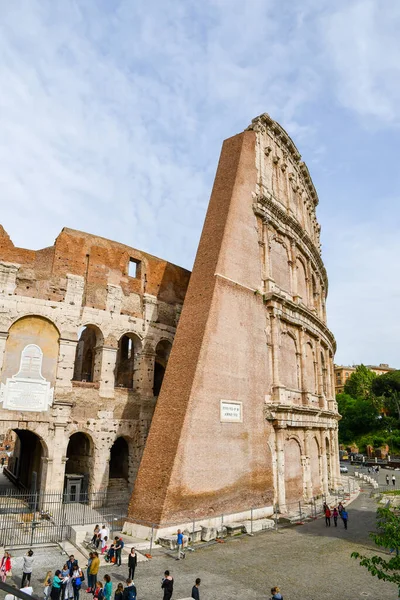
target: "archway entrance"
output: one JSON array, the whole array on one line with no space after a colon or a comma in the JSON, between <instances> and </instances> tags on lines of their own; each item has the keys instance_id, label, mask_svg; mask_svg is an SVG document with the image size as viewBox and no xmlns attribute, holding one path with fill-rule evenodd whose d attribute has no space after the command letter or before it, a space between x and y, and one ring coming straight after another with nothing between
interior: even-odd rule
<instances>
[{"instance_id":1,"label":"archway entrance","mask_svg":"<svg viewBox=\"0 0 400 600\"><path fill-rule=\"evenodd\" d=\"M94 383L98 382L100 378L102 347L104 342L102 333L97 326L91 325L86 325L82 331L77 345L74 369L74 380L83 382Z\"/></svg>"},{"instance_id":2,"label":"archway entrance","mask_svg":"<svg viewBox=\"0 0 400 600\"><path fill-rule=\"evenodd\" d=\"M123 437L119 437L115 441L110 451L109 474L109 478L108 493L109 497L113 497L120 502L122 498L124 501L129 501L129 447L127 442Z\"/></svg>"},{"instance_id":3,"label":"archway entrance","mask_svg":"<svg viewBox=\"0 0 400 600\"><path fill-rule=\"evenodd\" d=\"M84 495L88 492L90 483L90 474L92 466L92 459L93 455L92 448L92 441L88 435L81 432L77 432L70 437L67 449L67 460L65 472L65 502L78 502L83 501Z\"/></svg>"},{"instance_id":4,"label":"archway entrance","mask_svg":"<svg viewBox=\"0 0 400 600\"><path fill-rule=\"evenodd\" d=\"M293 438L285 441L285 481L286 503L288 512L293 512L297 510L298 502L303 499L303 470L301 460L301 449L299 443Z\"/></svg>"},{"instance_id":5,"label":"archway entrance","mask_svg":"<svg viewBox=\"0 0 400 600\"><path fill-rule=\"evenodd\" d=\"M154 396L158 396L160 392L163 380L171 349L172 346L170 342L166 340L161 340L158 344L156 348L156 353L154 369L154 379L153 392Z\"/></svg>"},{"instance_id":6,"label":"archway entrance","mask_svg":"<svg viewBox=\"0 0 400 600\"><path fill-rule=\"evenodd\" d=\"M13 429L16 435L13 454L9 459L8 465L8 469L15 480L17 486L33 492L40 491L41 487L42 473L44 450L43 444L38 436L34 433L28 430L20 429Z\"/></svg>"}]
</instances>

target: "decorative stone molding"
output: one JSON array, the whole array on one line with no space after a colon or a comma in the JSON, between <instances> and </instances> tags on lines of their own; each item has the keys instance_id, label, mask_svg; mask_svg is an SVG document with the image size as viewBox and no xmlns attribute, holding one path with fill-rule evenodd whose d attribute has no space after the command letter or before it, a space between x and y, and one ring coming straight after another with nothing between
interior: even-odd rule
<instances>
[{"instance_id":1,"label":"decorative stone molding","mask_svg":"<svg viewBox=\"0 0 400 600\"><path fill-rule=\"evenodd\" d=\"M0 261L0 295L11 296L14 294L16 287L16 276L18 272L20 265L18 264Z\"/></svg>"}]
</instances>

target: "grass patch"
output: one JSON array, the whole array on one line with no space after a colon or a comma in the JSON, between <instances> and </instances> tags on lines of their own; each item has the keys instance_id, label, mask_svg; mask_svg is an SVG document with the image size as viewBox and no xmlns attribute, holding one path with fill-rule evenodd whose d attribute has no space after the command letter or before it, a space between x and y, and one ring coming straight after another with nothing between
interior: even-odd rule
<instances>
[{"instance_id":1,"label":"grass patch","mask_svg":"<svg viewBox=\"0 0 400 600\"><path fill-rule=\"evenodd\" d=\"M389 491L382 491L381 493L384 495L392 495L399 496L400 494L400 490L393 490Z\"/></svg>"}]
</instances>

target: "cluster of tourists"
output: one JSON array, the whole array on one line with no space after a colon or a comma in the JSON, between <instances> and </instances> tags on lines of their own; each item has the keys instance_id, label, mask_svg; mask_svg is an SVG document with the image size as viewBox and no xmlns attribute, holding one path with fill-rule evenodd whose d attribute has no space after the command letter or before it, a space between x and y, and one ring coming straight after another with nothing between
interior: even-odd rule
<instances>
[{"instance_id":1,"label":"cluster of tourists","mask_svg":"<svg viewBox=\"0 0 400 600\"><path fill-rule=\"evenodd\" d=\"M394 474L393 474L391 478L392 484L394 487L396 484L396 478ZM390 483L390 478L388 474L386 474L386 485L389 485Z\"/></svg>"},{"instance_id":2,"label":"cluster of tourists","mask_svg":"<svg viewBox=\"0 0 400 600\"><path fill-rule=\"evenodd\" d=\"M347 529L348 519L348 513L343 504L339 502L338 506L332 509L324 502L323 509L325 517L325 521L326 527L331 527L331 518L333 518L334 526L337 527L338 518L340 517L343 523L345 529Z\"/></svg>"}]
</instances>

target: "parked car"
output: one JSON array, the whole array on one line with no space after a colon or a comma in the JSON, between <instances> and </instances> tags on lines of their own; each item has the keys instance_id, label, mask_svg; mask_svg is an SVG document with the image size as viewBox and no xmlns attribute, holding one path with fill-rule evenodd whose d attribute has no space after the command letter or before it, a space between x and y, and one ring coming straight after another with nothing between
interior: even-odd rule
<instances>
[{"instance_id":1,"label":"parked car","mask_svg":"<svg viewBox=\"0 0 400 600\"><path fill-rule=\"evenodd\" d=\"M340 472L343 473L348 473L348 467L345 465L340 465Z\"/></svg>"}]
</instances>

